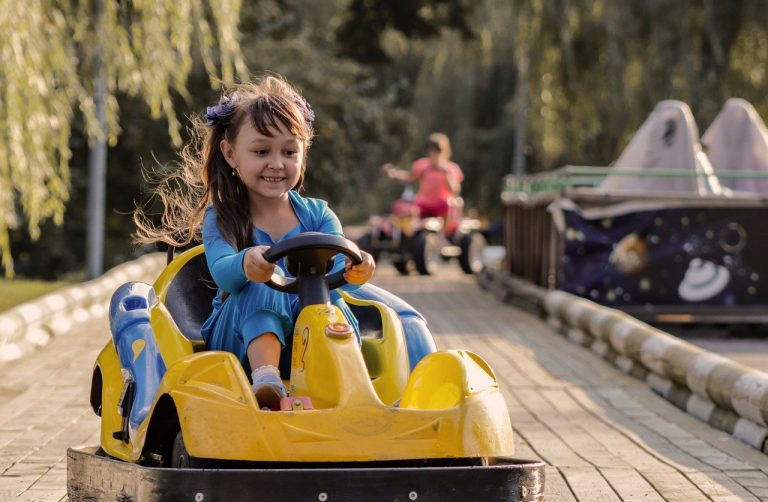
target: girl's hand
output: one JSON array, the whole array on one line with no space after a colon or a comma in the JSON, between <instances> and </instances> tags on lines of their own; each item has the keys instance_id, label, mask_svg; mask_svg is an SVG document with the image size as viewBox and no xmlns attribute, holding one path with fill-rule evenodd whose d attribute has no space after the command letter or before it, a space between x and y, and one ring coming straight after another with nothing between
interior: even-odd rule
<instances>
[{"instance_id":1,"label":"girl's hand","mask_svg":"<svg viewBox=\"0 0 768 502\"><path fill-rule=\"evenodd\" d=\"M387 176L391 178L394 177L394 174L396 170L396 166L391 163L386 163L381 166L380 171L382 173Z\"/></svg>"},{"instance_id":2,"label":"girl's hand","mask_svg":"<svg viewBox=\"0 0 768 502\"><path fill-rule=\"evenodd\" d=\"M352 266L351 260L347 257L345 257L346 265L346 270L344 277L348 283L356 285L362 284L368 281L374 274L376 266L373 257L368 253L361 250L362 264Z\"/></svg>"},{"instance_id":3,"label":"girl's hand","mask_svg":"<svg viewBox=\"0 0 768 502\"><path fill-rule=\"evenodd\" d=\"M276 265L267 261L263 255L269 248L269 246L256 246L248 249L243 260L243 269L246 276L250 281L264 283L272 276Z\"/></svg>"}]
</instances>

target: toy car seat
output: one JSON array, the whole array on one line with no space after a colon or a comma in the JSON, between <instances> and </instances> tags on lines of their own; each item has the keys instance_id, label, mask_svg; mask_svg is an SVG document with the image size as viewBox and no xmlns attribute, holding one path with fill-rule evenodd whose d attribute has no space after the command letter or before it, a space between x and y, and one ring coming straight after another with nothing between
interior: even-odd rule
<instances>
[{"instance_id":1,"label":"toy car seat","mask_svg":"<svg viewBox=\"0 0 768 502\"><path fill-rule=\"evenodd\" d=\"M200 332L202 326L209 316L212 310L212 301L216 295L217 288L210 274L205 254L201 252L184 263L173 278L166 292L164 303L174 321L184 337L193 342L203 342Z\"/></svg>"}]
</instances>

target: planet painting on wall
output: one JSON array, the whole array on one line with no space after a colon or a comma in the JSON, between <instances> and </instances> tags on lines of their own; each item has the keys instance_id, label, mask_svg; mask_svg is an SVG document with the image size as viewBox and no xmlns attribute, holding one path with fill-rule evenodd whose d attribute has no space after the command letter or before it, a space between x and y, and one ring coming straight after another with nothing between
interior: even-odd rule
<instances>
[{"instance_id":1,"label":"planet painting on wall","mask_svg":"<svg viewBox=\"0 0 768 502\"><path fill-rule=\"evenodd\" d=\"M764 286L768 271L768 234L764 229L768 216L768 205L757 209L751 206L742 208L674 207L612 215L608 226L604 212L591 214L587 217L577 211L566 210L561 282L561 289L609 306L641 306L646 309L664 305L684 305L763 306L768 304L768 289Z\"/></svg>"},{"instance_id":2,"label":"planet painting on wall","mask_svg":"<svg viewBox=\"0 0 768 502\"><path fill-rule=\"evenodd\" d=\"M634 233L631 233L620 240L613 249L609 256L609 262L618 270L626 275L636 275L643 271L649 262L649 255L648 248L644 240Z\"/></svg>"},{"instance_id":3,"label":"planet painting on wall","mask_svg":"<svg viewBox=\"0 0 768 502\"><path fill-rule=\"evenodd\" d=\"M694 258L689 264L682 281L679 285L678 289L678 293L682 299L688 302L699 302L712 298L722 292L726 287L730 281L731 275L727 268L709 261L698 258Z\"/></svg>"}]
</instances>

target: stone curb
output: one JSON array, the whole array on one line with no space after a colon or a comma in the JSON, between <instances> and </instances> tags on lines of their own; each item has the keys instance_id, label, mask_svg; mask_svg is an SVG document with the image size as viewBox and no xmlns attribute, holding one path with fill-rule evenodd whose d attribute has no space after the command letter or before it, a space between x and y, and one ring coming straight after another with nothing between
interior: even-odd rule
<instances>
[{"instance_id":1,"label":"stone curb","mask_svg":"<svg viewBox=\"0 0 768 502\"><path fill-rule=\"evenodd\" d=\"M562 291L550 291L517 278L512 278L499 270L487 269L477 276L479 284L503 301L514 301L532 304L552 328L572 341L593 351L626 373L643 380L656 392L680 408L715 427L725 431L762 452L768 453L768 373L753 369L724 357L702 349L638 320L618 310L602 306L591 301Z\"/></svg>"},{"instance_id":2,"label":"stone curb","mask_svg":"<svg viewBox=\"0 0 768 502\"><path fill-rule=\"evenodd\" d=\"M101 276L90 281L70 286L16 306L0 314L0 367L6 362L18 359L40 347L46 345L53 337L61 335L69 331L74 327L106 314L111 296L120 285L131 280L153 282L165 265L165 253L151 253L129 262L116 266Z\"/></svg>"}]
</instances>

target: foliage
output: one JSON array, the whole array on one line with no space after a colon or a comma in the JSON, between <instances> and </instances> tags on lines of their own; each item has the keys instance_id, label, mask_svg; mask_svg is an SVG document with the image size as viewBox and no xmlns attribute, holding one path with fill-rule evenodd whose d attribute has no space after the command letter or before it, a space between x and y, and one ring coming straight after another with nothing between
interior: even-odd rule
<instances>
[{"instance_id":1,"label":"foliage","mask_svg":"<svg viewBox=\"0 0 768 502\"><path fill-rule=\"evenodd\" d=\"M180 144L179 123L171 94L175 92L184 96L186 80L192 66L193 45L200 50L208 72L213 76L220 71L223 81L233 81L235 70L241 76L247 76L239 48L237 27L240 1L170 0L135 0L131 2L112 0L60 2L55 0L33 0L26 2L0 0L0 54L4 63L0 71L0 192L0 256L7 275L13 272L9 230L21 226L24 219L32 239L39 237L41 223L50 218L61 225L69 193L71 148L69 142L77 110L81 113L87 137L92 141L107 138L113 146L120 131L118 116L118 93L143 98L153 118L164 117L168 123L168 131L174 144ZM107 82L106 113L107 128L102 132L96 116L94 94L100 61Z\"/></svg>"},{"instance_id":2,"label":"foliage","mask_svg":"<svg viewBox=\"0 0 768 502\"><path fill-rule=\"evenodd\" d=\"M615 2L604 0L303 0L260 0L243 4L240 20L242 57L250 70L282 73L303 91L317 113L317 134L310 155L306 184L308 196L327 198L345 223L362 223L368 214L385 211L400 187L380 177L378 167L387 160L407 167L422 151L425 136L432 131L446 132L453 142L454 157L467 176L462 190L467 206L490 218L500 215L500 178L511 170L514 156L522 155L528 172L544 171L566 164L607 165L616 158L658 100L679 99L689 103L703 131L729 96L746 97L764 117L768 117L768 98L763 91L768 77L768 20L759 1L721 2L710 0ZM146 72L110 78L114 108L119 102L124 130L110 151L108 177L107 258L112 265L131 256L129 211L144 197L139 167L161 167L174 161L172 128L149 119L143 96L129 94L129 75L140 75L152 82L171 78L169 73ZM87 176L82 160L87 154L87 138L75 127L71 136L61 121L77 125L88 115L70 112L69 119L46 123L45 145L61 144L55 155L72 150L70 197L63 228L46 222L35 267L47 265L51 252L61 253L62 270L79 267L85 214L82 202ZM180 74L189 71L188 92L171 91L176 117L201 112L219 97L210 85L211 61L229 64L211 49L202 53L182 44L193 57L191 63L178 54ZM15 79L55 71L75 82L91 56L80 39L58 41L55 29L47 26L49 40L56 41L52 64L25 62ZM7 89L0 99L0 132L12 112L20 125L40 120L13 111L32 96L46 111L61 92L41 98L28 92L8 107ZM36 0L23 6L31 19L39 9L52 19L65 8L52 1ZM12 55L12 28L0 33L0 51ZM15 230L16 248L31 257L35 252ZM35 140L29 134L19 151L28 158ZM121 26L128 26L140 16L120 11ZM150 2L120 2L120 9L138 9ZM80 58L75 72L66 73L66 58ZM192 36L194 48L209 46L198 36ZM41 196L33 209L43 212L47 200ZM0 150L13 144L4 131ZM11 13L15 24L25 25L20 13ZM9 182L0 163L0 184ZM75 92L65 102L80 105ZM94 33L92 19L81 29ZM68 9L82 8L80 3L70 1ZM165 103L149 108L163 113ZM219 20L212 10L204 18ZM148 44L167 45L168 38ZM65 25L72 13L62 13ZM0 80L10 71L0 69Z\"/></svg>"},{"instance_id":3,"label":"foliage","mask_svg":"<svg viewBox=\"0 0 768 502\"><path fill-rule=\"evenodd\" d=\"M499 209L499 178L511 170L515 135L524 134L524 153L529 173L568 164L607 165L613 161L660 99L679 99L689 103L703 132L728 97L739 96L749 100L766 117L768 100L764 92L768 54L768 22L757 0L738 2L652 0L645 2L612 2L605 0L485 0L475 6L468 26L478 37L469 42L447 30L433 40L413 41L391 32L383 45L398 74L411 75L413 101L408 106L420 138L433 129L445 132L453 139L455 156L468 177L463 192L470 203L488 215ZM525 117L521 124L513 119L518 111Z\"/></svg>"},{"instance_id":4,"label":"foliage","mask_svg":"<svg viewBox=\"0 0 768 502\"><path fill-rule=\"evenodd\" d=\"M242 51L255 75L265 72L279 73L299 88L311 104L316 114L316 136L310 149L307 174L304 185L308 196L327 199L345 222L366 220L368 214L385 209L386 198L370 197L372 187L381 184L382 190L397 189L379 178L379 166L398 154L411 140L411 119L406 110L396 105L397 95L383 85L377 72L348 59L336 56L337 43L329 27L339 23L346 1L308 0L296 3L273 0L261 0L257 6L245 6L241 22L243 32ZM188 113L200 113L210 101L201 101Z\"/></svg>"},{"instance_id":5,"label":"foliage","mask_svg":"<svg viewBox=\"0 0 768 502\"><path fill-rule=\"evenodd\" d=\"M381 63L390 61L381 45L382 34L389 29L398 31L407 38L412 39L433 37L439 35L444 27L457 30L467 39L472 33L467 21L467 15L472 10L471 3L458 0L352 0L349 5L343 22L336 31L340 54L365 64Z\"/></svg>"}]
</instances>

